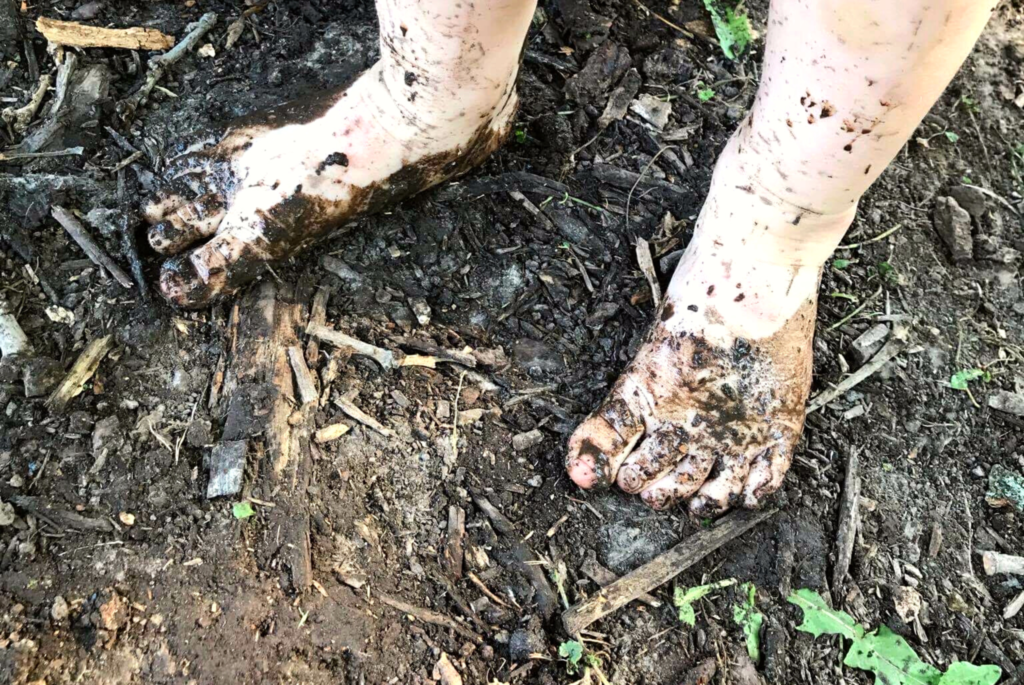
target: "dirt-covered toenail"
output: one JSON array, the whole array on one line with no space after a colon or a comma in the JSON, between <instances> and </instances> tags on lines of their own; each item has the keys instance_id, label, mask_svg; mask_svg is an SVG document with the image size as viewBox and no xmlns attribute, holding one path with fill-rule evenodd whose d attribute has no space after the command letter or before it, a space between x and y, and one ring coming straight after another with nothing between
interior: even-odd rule
<instances>
[{"instance_id":1,"label":"dirt-covered toenail","mask_svg":"<svg viewBox=\"0 0 1024 685\"><path fill-rule=\"evenodd\" d=\"M197 272L188 254L167 259L162 266L159 280L160 290L164 297L174 305L185 308L203 307L213 300L219 292L201 278Z\"/></svg>"},{"instance_id":2,"label":"dirt-covered toenail","mask_svg":"<svg viewBox=\"0 0 1024 685\"><path fill-rule=\"evenodd\" d=\"M567 466L567 470L571 478L575 484L584 489L589 489L593 487L597 479L597 475L592 457L578 457L570 460Z\"/></svg>"},{"instance_id":3,"label":"dirt-covered toenail","mask_svg":"<svg viewBox=\"0 0 1024 685\"><path fill-rule=\"evenodd\" d=\"M645 481L642 476L641 471L637 466L632 465L628 465L619 469L617 480L618 487L629 494L635 494L641 490L645 485Z\"/></svg>"}]
</instances>

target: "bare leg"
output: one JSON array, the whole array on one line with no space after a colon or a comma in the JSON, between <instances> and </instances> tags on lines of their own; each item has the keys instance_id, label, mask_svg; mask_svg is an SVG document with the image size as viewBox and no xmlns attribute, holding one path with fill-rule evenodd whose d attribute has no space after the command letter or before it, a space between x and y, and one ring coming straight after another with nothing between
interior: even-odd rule
<instances>
[{"instance_id":1,"label":"bare leg","mask_svg":"<svg viewBox=\"0 0 1024 685\"><path fill-rule=\"evenodd\" d=\"M218 143L179 158L171 168L169 185L145 210L152 224L149 239L155 249L170 256L161 273L161 290L168 299L182 306L203 306L215 298L233 292L262 272L264 262L291 256L355 216L381 208L474 167L499 146L509 130L517 103L514 87L522 47L535 7L535 0L479 0L465 3L407 0L377 0L382 58L346 89L258 114L232 127Z\"/></svg>"},{"instance_id":2,"label":"bare leg","mask_svg":"<svg viewBox=\"0 0 1024 685\"><path fill-rule=\"evenodd\" d=\"M815 2L772 0L762 80L753 107L720 156L693 239L670 284L662 311L649 337L601 407L579 427L570 440L567 465L573 481L585 488L614 483L660 509L687 498L696 514L714 514L735 505L753 507L781 485L802 428L811 375L813 329L821 268L851 223L860 197L899 151L965 59L989 17L993 6L971 0Z\"/></svg>"}]
</instances>

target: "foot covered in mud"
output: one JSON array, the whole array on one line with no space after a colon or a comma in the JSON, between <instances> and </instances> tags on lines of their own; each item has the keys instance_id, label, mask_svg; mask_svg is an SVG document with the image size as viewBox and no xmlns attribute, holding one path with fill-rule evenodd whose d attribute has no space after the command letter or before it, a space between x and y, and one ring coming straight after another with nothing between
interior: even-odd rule
<instances>
[{"instance_id":1,"label":"foot covered in mud","mask_svg":"<svg viewBox=\"0 0 1024 685\"><path fill-rule=\"evenodd\" d=\"M344 90L320 97L317 102L287 104L238 123L213 145L176 157L165 172L166 185L145 207L151 247L168 257L161 268L160 289L166 298L180 307L201 307L222 296L233 293L264 271L267 262L291 257L352 219L381 209L479 165L505 138L515 111L514 70L484 96L461 101L439 98L427 75L406 71L397 79L389 76L396 70L380 61Z\"/></svg>"},{"instance_id":2,"label":"foot covered in mud","mask_svg":"<svg viewBox=\"0 0 1024 685\"><path fill-rule=\"evenodd\" d=\"M657 319L636 354L601 405L576 430L568 443L567 466L570 477L582 488L616 485L659 511L686 499L694 516L713 516L737 506L754 508L781 485L802 430L812 368L812 342L821 265L852 220L852 211L829 217L779 201L763 203L742 178L742 172L727 170L717 174L693 239L676 272ZM794 231L803 225L816 240L804 241Z\"/></svg>"}]
</instances>

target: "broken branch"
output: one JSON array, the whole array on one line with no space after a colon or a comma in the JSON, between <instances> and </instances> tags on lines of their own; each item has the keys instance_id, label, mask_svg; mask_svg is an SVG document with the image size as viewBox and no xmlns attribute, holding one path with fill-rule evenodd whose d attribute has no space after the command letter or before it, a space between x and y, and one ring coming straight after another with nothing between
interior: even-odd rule
<instances>
[{"instance_id":1,"label":"broken branch","mask_svg":"<svg viewBox=\"0 0 1024 685\"><path fill-rule=\"evenodd\" d=\"M166 50L174 45L174 39L158 30L144 27L134 27L114 29L90 26L78 23L41 17L36 22L36 29L51 43L59 45L89 48L99 47L144 50Z\"/></svg>"},{"instance_id":2,"label":"broken branch","mask_svg":"<svg viewBox=\"0 0 1024 685\"><path fill-rule=\"evenodd\" d=\"M103 268L121 285L125 288L133 287L133 281L102 249L94 240L85 228L72 213L60 206L54 205L51 210L52 216L58 221L92 261Z\"/></svg>"},{"instance_id":3,"label":"broken branch","mask_svg":"<svg viewBox=\"0 0 1024 685\"><path fill-rule=\"evenodd\" d=\"M93 376L102 360L113 346L113 338L110 334L91 341L78 358L65 378L47 400L47 404L52 411L61 412L71 400L83 391L85 383Z\"/></svg>"}]
</instances>

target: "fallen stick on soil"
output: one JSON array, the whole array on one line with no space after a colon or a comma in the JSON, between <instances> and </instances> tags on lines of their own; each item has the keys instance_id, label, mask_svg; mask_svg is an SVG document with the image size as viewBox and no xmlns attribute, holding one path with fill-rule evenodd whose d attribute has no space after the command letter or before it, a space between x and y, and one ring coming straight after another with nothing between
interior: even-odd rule
<instances>
[{"instance_id":1,"label":"fallen stick on soil","mask_svg":"<svg viewBox=\"0 0 1024 685\"><path fill-rule=\"evenodd\" d=\"M845 592L846 577L850 566L859 520L859 499L861 488L861 480L859 474L859 456L856 448L852 448L848 453L836 541L837 552L832 581L833 598L838 606Z\"/></svg>"},{"instance_id":2,"label":"fallen stick on soil","mask_svg":"<svg viewBox=\"0 0 1024 685\"><path fill-rule=\"evenodd\" d=\"M563 612L562 617L563 624L569 636L576 636L593 622L616 611L641 595L667 582L723 545L738 537L776 513L775 509L763 511L745 511L733 513L721 519L714 528L701 530L651 561L598 591L595 595Z\"/></svg>"},{"instance_id":3,"label":"fallen stick on soil","mask_svg":"<svg viewBox=\"0 0 1024 685\"><path fill-rule=\"evenodd\" d=\"M296 386L300 401L303 406L317 401L319 396L312 376L306 364L301 350L297 346L293 346L288 348L287 352L290 363L295 376Z\"/></svg>"},{"instance_id":4,"label":"fallen stick on soil","mask_svg":"<svg viewBox=\"0 0 1024 685\"><path fill-rule=\"evenodd\" d=\"M51 508L42 498L33 496L15 495L9 499L15 506L46 521L58 531L62 532L69 528L80 531L105 532L113 532L113 526L108 520L87 517L74 512Z\"/></svg>"},{"instance_id":5,"label":"fallen stick on soil","mask_svg":"<svg viewBox=\"0 0 1024 685\"><path fill-rule=\"evenodd\" d=\"M592 550L590 554L584 561L580 568L581 572L600 586L604 587L620 579L615 573L600 564L597 560L595 555ZM647 593L642 593L636 598L640 601L654 608L658 608L664 603Z\"/></svg>"},{"instance_id":6,"label":"fallen stick on soil","mask_svg":"<svg viewBox=\"0 0 1024 685\"><path fill-rule=\"evenodd\" d=\"M463 543L465 535L465 511L457 505L451 505L448 512L446 543L442 553L442 561L449 575L457 580L462 578L464 553L463 548Z\"/></svg>"},{"instance_id":7,"label":"fallen stick on soil","mask_svg":"<svg viewBox=\"0 0 1024 685\"><path fill-rule=\"evenodd\" d=\"M149 69L144 83L135 93L120 101L117 106L118 112L125 122L131 120L137 110L146 100L158 81L162 78L167 69L176 63L196 46L200 41L212 28L218 19L216 13L208 12L197 21L189 34L170 50L163 54L149 59Z\"/></svg>"},{"instance_id":8,"label":"fallen stick on soil","mask_svg":"<svg viewBox=\"0 0 1024 685\"><path fill-rule=\"evenodd\" d=\"M28 103L23 107L16 109L9 107L0 112L0 118L11 127L17 133L24 133L38 110L46 94L52 83L52 78L50 74L45 74L40 79L37 89L33 94Z\"/></svg>"},{"instance_id":9,"label":"fallen stick on soil","mask_svg":"<svg viewBox=\"0 0 1024 685\"><path fill-rule=\"evenodd\" d=\"M1024 557L1009 555L991 551L986 551L982 553L982 561L983 567L987 575L1003 574L1024 575Z\"/></svg>"},{"instance_id":10,"label":"fallen stick on soil","mask_svg":"<svg viewBox=\"0 0 1024 685\"><path fill-rule=\"evenodd\" d=\"M321 324L311 321L306 330L307 334L319 340L336 346L352 348L354 354L371 358L386 370L397 368L399 365L393 352L358 340Z\"/></svg>"},{"instance_id":11,"label":"fallen stick on soil","mask_svg":"<svg viewBox=\"0 0 1024 685\"><path fill-rule=\"evenodd\" d=\"M395 435L393 431L381 424L372 417L365 413L349 401L343 398L337 398L334 402L344 413L354 420L362 424L375 430L385 436L390 437Z\"/></svg>"},{"instance_id":12,"label":"fallen stick on soil","mask_svg":"<svg viewBox=\"0 0 1024 685\"><path fill-rule=\"evenodd\" d=\"M52 216L58 221L92 261L103 268L121 285L125 288L130 288L134 285L131 279L100 247L93 239L85 228L72 213L58 205L54 205L51 210Z\"/></svg>"},{"instance_id":13,"label":"fallen stick on soil","mask_svg":"<svg viewBox=\"0 0 1024 685\"><path fill-rule=\"evenodd\" d=\"M513 523L482 495L471 493L475 503L487 516L496 530L510 543L515 559L515 568L528 579L535 591L538 608L545 619L550 617L554 612L558 604L557 596L538 565L535 556L520 539Z\"/></svg>"},{"instance_id":14,"label":"fallen stick on soil","mask_svg":"<svg viewBox=\"0 0 1024 685\"><path fill-rule=\"evenodd\" d=\"M49 397L46 402L51 411L58 412L62 411L71 400L82 392L85 384L93 376L102 360L113 346L113 338L110 334L93 340L86 347L75 362L65 378Z\"/></svg>"},{"instance_id":15,"label":"fallen stick on soil","mask_svg":"<svg viewBox=\"0 0 1024 685\"><path fill-rule=\"evenodd\" d=\"M336 423L327 426L316 431L314 435L314 440L319 444L324 444L340 438L351 430L348 425L341 423Z\"/></svg>"},{"instance_id":16,"label":"fallen stick on soil","mask_svg":"<svg viewBox=\"0 0 1024 685\"><path fill-rule=\"evenodd\" d=\"M882 368L885 364L903 351L908 345L908 332L906 327L897 326L893 332L891 338L874 356L870 361L832 388L821 393L809 401L806 411L808 414L818 410L858 385Z\"/></svg>"},{"instance_id":17,"label":"fallen stick on soil","mask_svg":"<svg viewBox=\"0 0 1024 685\"><path fill-rule=\"evenodd\" d=\"M80 146L72 148L68 148L63 150L39 152L22 152L0 153L0 161L16 161L69 156L82 156L84 148Z\"/></svg>"},{"instance_id":18,"label":"fallen stick on soil","mask_svg":"<svg viewBox=\"0 0 1024 685\"><path fill-rule=\"evenodd\" d=\"M36 23L37 30L52 44L88 48L114 48L144 50L166 50L174 45L174 38L158 30L144 27L133 27L116 29L91 26L73 22L57 20L39 16Z\"/></svg>"},{"instance_id":19,"label":"fallen stick on soil","mask_svg":"<svg viewBox=\"0 0 1024 685\"><path fill-rule=\"evenodd\" d=\"M636 253L638 264L641 270L645 276L651 289L654 307L656 311L660 306L662 295L651 253L649 244L645 239L638 237L636 245Z\"/></svg>"},{"instance_id":20,"label":"fallen stick on soil","mask_svg":"<svg viewBox=\"0 0 1024 685\"><path fill-rule=\"evenodd\" d=\"M483 644L484 640L480 635L445 615L424 608L418 607L377 592L376 597L383 603L399 611L426 623L453 630L458 634L478 645Z\"/></svg>"}]
</instances>

